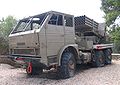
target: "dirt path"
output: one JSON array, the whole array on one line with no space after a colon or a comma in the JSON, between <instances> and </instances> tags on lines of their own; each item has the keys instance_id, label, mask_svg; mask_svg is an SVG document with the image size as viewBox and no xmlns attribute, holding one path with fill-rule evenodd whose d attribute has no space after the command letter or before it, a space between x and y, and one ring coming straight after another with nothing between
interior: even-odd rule
<instances>
[{"instance_id":1,"label":"dirt path","mask_svg":"<svg viewBox=\"0 0 120 85\"><path fill-rule=\"evenodd\" d=\"M49 79L44 76L46 75L42 76L38 76L28 77L26 74L25 70L20 68L18 68L16 69L11 66L3 64L0 64L0 85L120 85L120 61L113 61L112 65L108 65L104 67L98 68L88 68L90 67L86 68L78 69L78 71L74 77L72 78L62 80L62 79L57 80L53 79ZM80 65L79 68L81 67Z\"/></svg>"}]
</instances>

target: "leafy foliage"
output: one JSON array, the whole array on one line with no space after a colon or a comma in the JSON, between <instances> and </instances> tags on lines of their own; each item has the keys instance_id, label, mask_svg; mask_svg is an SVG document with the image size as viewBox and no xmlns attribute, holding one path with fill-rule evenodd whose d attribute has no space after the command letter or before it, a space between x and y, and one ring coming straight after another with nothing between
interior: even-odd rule
<instances>
[{"instance_id":1,"label":"leafy foliage","mask_svg":"<svg viewBox=\"0 0 120 85\"><path fill-rule=\"evenodd\" d=\"M102 0L102 5L101 9L105 12L106 15L104 17L106 20L106 24L109 26L113 24L114 24L115 20L119 18L120 18L120 0Z\"/></svg>"},{"instance_id":2,"label":"leafy foliage","mask_svg":"<svg viewBox=\"0 0 120 85\"><path fill-rule=\"evenodd\" d=\"M13 16L8 16L8 17L4 19L3 17L1 21L0 19L0 54L6 54L8 50L8 36L10 33L13 27L16 25L17 21Z\"/></svg>"},{"instance_id":3,"label":"leafy foliage","mask_svg":"<svg viewBox=\"0 0 120 85\"><path fill-rule=\"evenodd\" d=\"M16 25L17 21L13 16L8 16L8 17L4 19L4 18L1 20L0 25L0 35L3 37L7 38L11 31L14 26Z\"/></svg>"},{"instance_id":4,"label":"leafy foliage","mask_svg":"<svg viewBox=\"0 0 120 85\"><path fill-rule=\"evenodd\" d=\"M114 42L115 46L114 51L116 52L120 52L120 23L116 23L116 21L120 21L120 0L100 0L102 1L102 5L101 9L104 11L105 15L104 17L106 21L107 26L110 28L109 33L111 36L111 41Z\"/></svg>"}]
</instances>

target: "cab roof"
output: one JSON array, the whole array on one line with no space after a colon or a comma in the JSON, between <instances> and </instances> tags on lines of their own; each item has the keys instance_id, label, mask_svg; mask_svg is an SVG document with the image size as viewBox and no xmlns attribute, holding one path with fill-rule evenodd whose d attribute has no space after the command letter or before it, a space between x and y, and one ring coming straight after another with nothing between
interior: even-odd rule
<instances>
[{"instance_id":1,"label":"cab roof","mask_svg":"<svg viewBox=\"0 0 120 85\"><path fill-rule=\"evenodd\" d=\"M29 17L22 19L25 20L33 17L34 18L39 18L40 16L44 16L50 14L58 14L70 16L74 16L69 14L68 14L55 11L50 11L36 15L32 16L29 16Z\"/></svg>"}]
</instances>

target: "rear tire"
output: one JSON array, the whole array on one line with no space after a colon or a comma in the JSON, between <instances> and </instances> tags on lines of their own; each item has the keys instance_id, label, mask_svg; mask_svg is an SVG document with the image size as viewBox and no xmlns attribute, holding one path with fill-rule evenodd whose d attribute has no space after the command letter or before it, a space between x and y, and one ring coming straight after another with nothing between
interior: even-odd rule
<instances>
[{"instance_id":1,"label":"rear tire","mask_svg":"<svg viewBox=\"0 0 120 85\"><path fill-rule=\"evenodd\" d=\"M111 64L112 58L111 52L112 53L110 49L105 49L107 50L104 50L105 62L105 64Z\"/></svg>"},{"instance_id":2,"label":"rear tire","mask_svg":"<svg viewBox=\"0 0 120 85\"><path fill-rule=\"evenodd\" d=\"M76 63L75 58L73 54L69 52L65 53L63 53L61 61L61 65L59 71L59 77L62 78L66 78L73 77L75 75Z\"/></svg>"},{"instance_id":3,"label":"rear tire","mask_svg":"<svg viewBox=\"0 0 120 85\"><path fill-rule=\"evenodd\" d=\"M105 58L103 52L104 51L99 51L95 50L94 53L94 57L93 55L94 61L93 62L93 66L99 67L103 67L105 64Z\"/></svg>"}]
</instances>

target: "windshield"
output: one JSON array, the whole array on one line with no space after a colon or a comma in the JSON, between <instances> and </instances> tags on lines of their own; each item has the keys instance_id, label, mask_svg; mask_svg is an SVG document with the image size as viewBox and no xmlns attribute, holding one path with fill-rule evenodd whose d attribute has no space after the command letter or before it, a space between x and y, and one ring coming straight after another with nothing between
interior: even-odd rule
<instances>
[{"instance_id":1,"label":"windshield","mask_svg":"<svg viewBox=\"0 0 120 85\"><path fill-rule=\"evenodd\" d=\"M37 15L32 17L23 19L19 21L17 25L13 31L12 34L15 33L26 31L32 30L35 29L39 29L40 27L43 23L47 15L47 13L45 13L43 14Z\"/></svg>"}]
</instances>

